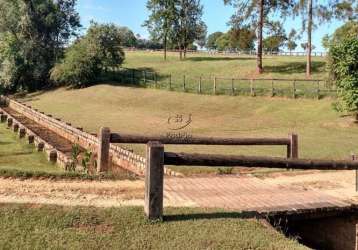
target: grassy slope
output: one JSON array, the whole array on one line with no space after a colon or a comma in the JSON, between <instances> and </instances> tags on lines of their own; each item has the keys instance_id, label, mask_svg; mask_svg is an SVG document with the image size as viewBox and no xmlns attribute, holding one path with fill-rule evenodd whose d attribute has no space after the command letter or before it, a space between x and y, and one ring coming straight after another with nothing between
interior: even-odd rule
<instances>
[{"instance_id":1,"label":"grassy slope","mask_svg":"<svg viewBox=\"0 0 358 250\"><path fill-rule=\"evenodd\" d=\"M207 219L203 218L195 218L194 214L200 213L204 215L209 211L189 209L166 209L169 221L162 223L149 223L144 219L142 208L133 207L109 209L79 208L66 208L49 206L13 205L1 205L0 210L0 228L2 232L0 236L0 245L5 249L46 249L50 248L63 249L307 249L294 241L288 239L275 231L267 229L254 219L241 219L239 214L223 214L216 218Z\"/></svg>"},{"instance_id":2,"label":"grassy slope","mask_svg":"<svg viewBox=\"0 0 358 250\"><path fill-rule=\"evenodd\" d=\"M322 158L345 159L349 157L351 152L357 152L358 146L358 128L349 117L341 117L332 110L330 99L317 100L303 99L296 100L281 98L214 96L208 96L148 89L121 87L106 85L99 85L94 87L78 90L69 90L61 89L32 96L28 98L29 103L40 110L50 113L92 132L97 132L100 126L108 126L114 131L128 133L155 134L165 134L169 131L167 121L169 116L177 114L192 114L193 123L184 131L195 135L206 136L253 137L265 136L270 137L276 136L285 137L291 132L298 132L300 157L307 158ZM187 146L168 146L167 150L209 153L239 154L258 155L285 156L286 149L282 147L239 147ZM144 148L140 146L131 146L138 152L144 153Z\"/></svg>"},{"instance_id":3,"label":"grassy slope","mask_svg":"<svg viewBox=\"0 0 358 250\"><path fill-rule=\"evenodd\" d=\"M0 170L6 169L10 170L27 171L31 172L38 171L50 173L60 173L64 171L56 165L53 165L48 162L46 157L44 153L36 152L35 147L26 143L25 139L22 140L18 139L18 135L12 132L6 128L5 124L0 124Z\"/></svg>"}]
</instances>

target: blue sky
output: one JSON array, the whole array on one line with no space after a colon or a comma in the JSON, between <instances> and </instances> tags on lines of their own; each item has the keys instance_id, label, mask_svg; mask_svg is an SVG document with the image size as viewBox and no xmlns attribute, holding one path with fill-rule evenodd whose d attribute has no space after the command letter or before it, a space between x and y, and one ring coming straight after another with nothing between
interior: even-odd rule
<instances>
[{"instance_id":1,"label":"blue sky","mask_svg":"<svg viewBox=\"0 0 358 250\"><path fill-rule=\"evenodd\" d=\"M100 22L112 22L122 26L126 26L133 30L133 32L147 38L148 34L145 27L142 27L143 22L147 19L149 13L146 9L146 0L79 0L77 8L80 14L82 23L84 27L87 27L90 21L93 20ZM231 16L236 11L230 6L226 6L223 4L223 0L202 0L202 4L204 5L204 14L203 18L208 27L208 34L217 31L226 31L230 28L227 24ZM322 37L326 34L332 34L336 28L340 26L340 22L335 21L328 24L320 25L313 35L313 43L316 48L315 51L324 51L324 50L321 44ZM287 33L293 28L300 29L301 25L298 19L294 20L289 17L284 24ZM302 50L299 46L298 51Z\"/></svg>"}]
</instances>

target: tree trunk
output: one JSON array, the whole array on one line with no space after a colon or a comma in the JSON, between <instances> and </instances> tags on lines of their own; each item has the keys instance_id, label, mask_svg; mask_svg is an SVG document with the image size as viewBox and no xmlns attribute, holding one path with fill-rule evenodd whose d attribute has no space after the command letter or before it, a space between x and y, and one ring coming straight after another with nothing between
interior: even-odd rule
<instances>
[{"instance_id":1,"label":"tree trunk","mask_svg":"<svg viewBox=\"0 0 358 250\"><path fill-rule=\"evenodd\" d=\"M257 54L257 73L260 74L263 72L262 59L263 41L263 33L264 15L264 0L260 0L258 3L259 16L258 29L257 33L258 37Z\"/></svg>"},{"instance_id":2,"label":"tree trunk","mask_svg":"<svg viewBox=\"0 0 358 250\"><path fill-rule=\"evenodd\" d=\"M164 60L168 59L167 58L167 34L165 34L164 37Z\"/></svg>"},{"instance_id":3,"label":"tree trunk","mask_svg":"<svg viewBox=\"0 0 358 250\"><path fill-rule=\"evenodd\" d=\"M186 59L187 48L188 47L184 46L184 59Z\"/></svg>"},{"instance_id":4,"label":"tree trunk","mask_svg":"<svg viewBox=\"0 0 358 250\"><path fill-rule=\"evenodd\" d=\"M308 11L308 20L307 33L308 37L307 44L307 61L306 76L309 77L311 76L311 66L312 61L311 57L312 49L312 34L313 16L313 5L312 0L308 0L308 7L307 5Z\"/></svg>"},{"instance_id":5,"label":"tree trunk","mask_svg":"<svg viewBox=\"0 0 358 250\"><path fill-rule=\"evenodd\" d=\"M180 43L179 44L179 50L180 60L184 59L183 58L182 47Z\"/></svg>"}]
</instances>

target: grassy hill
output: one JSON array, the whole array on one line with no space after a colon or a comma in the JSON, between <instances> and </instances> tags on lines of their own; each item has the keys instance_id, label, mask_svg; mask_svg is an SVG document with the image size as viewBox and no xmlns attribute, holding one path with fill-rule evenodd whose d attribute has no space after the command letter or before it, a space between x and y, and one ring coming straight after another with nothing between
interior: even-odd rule
<instances>
[{"instance_id":1,"label":"grassy hill","mask_svg":"<svg viewBox=\"0 0 358 250\"><path fill-rule=\"evenodd\" d=\"M29 205L9 205L1 204L0 209L0 228L3 232L0 236L0 245L5 249L47 249L51 248L62 249L200 249L308 249L293 240L287 239L281 234L264 226L254 219L243 219L241 213L231 213L207 211L202 209L166 209L167 216L165 223L149 223L143 216L143 208L135 207L127 207L106 209L92 208L68 208L51 206Z\"/></svg>"},{"instance_id":2,"label":"grassy hill","mask_svg":"<svg viewBox=\"0 0 358 250\"><path fill-rule=\"evenodd\" d=\"M159 90L112 86L107 84L76 90L60 89L43 93L37 93L24 98L28 103L42 111L49 113L68 121L77 126L82 126L88 131L97 133L101 126L108 126L113 131L127 133L152 134L165 134L170 131L168 125L168 118L177 115L192 115L192 123L182 131L193 135L208 136L241 137L285 137L292 132L299 134L299 153L302 158L347 159L352 152L358 152L358 127L349 116L342 117L331 108L332 99L327 98L322 100L302 99L295 100L284 98L229 96L218 96L200 95ZM285 156L287 150L283 147L212 146L166 146L168 150L178 152L186 152L280 156ZM125 145L139 153L144 154L144 146L134 145ZM205 168L195 168L194 172L206 170Z\"/></svg>"}]
</instances>

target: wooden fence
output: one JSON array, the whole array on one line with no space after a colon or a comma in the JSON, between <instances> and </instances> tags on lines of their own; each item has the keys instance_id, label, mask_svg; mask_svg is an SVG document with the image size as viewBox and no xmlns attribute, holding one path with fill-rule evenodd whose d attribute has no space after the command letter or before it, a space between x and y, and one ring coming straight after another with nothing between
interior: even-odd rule
<instances>
[{"instance_id":1,"label":"wooden fence","mask_svg":"<svg viewBox=\"0 0 358 250\"><path fill-rule=\"evenodd\" d=\"M204 54L209 56L212 55L216 55L235 56L244 55L255 56L257 52L256 50L249 50L231 51L227 51L205 50L187 50L186 53L189 54ZM299 51L301 52L291 51L263 51L263 55L266 56L307 56L307 52ZM164 50L162 49L145 49L131 48L127 47L123 49L127 52L143 51L146 52L164 52ZM327 52L323 52L315 51L311 53L311 56L316 57L325 57L327 54ZM181 51L179 50L167 50L167 52L178 53Z\"/></svg>"},{"instance_id":2,"label":"wooden fence","mask_svg":"<svg viewBox=\"0 0 358 250\"><path fill-rule=\"evenodd\" d=\"M214 156L194 154L178 154L167 152L165 154L163 144L182 144L205 145L278 145L287 147L287 159L298 159L298 136L295 134L290 134L288 138L220 138L204 137L176 138L161 136L153 136L131 135L112 133L109 128L101 128L99 135L99 143L97 167L98 172L107 171L110 160L109 149L111 143L147 144L146 155L145 190L145 212L149 219L157 219L162 217L163 211L163 187L164 165L189 165L212 166L257 166L283 166L283 163L275 163L275 161L266 161L260 165L260 158L253 159L249 157L231 156ZM285 164L286 168L291 168L290 164Z\"/></svg>"},{"instance_id":3,"label":"wooden fence","mask_svg":"<svg viewBox=\"0 0 358 250\"><path fill-rule=\"evenodd\" d=\"M324 79L299 79L277 78L245 78L206 76L193 76L185 74L181 75L160 75L155 72L130 69L124 69L115 73L114 78L120 82L126 84L135 84L156 88L203 94L214 94L241 95L241 94L253 96L262 95L268 95L272 97L277 96L286 96L294 98L302 96L306 96L318 98L328 95L336 95L337 90Z\"/></svg>"},{"instance_id":4,"label":"wooden fence","mask_svg":"<svg viewBox=\"0 0 358 250\"><path fill-rule=\"evenodd\" d=\"M103 172L107 171L109 165L110 159L109 151L110 147L110 143L144 144L153 141L157 141L163 144L190 145L234 145L257 146L268 145L285 146L287 149L287 158L298 158L298 136L295 134L290 134L288 138L230 138L208 137L199 137L177 138L162 136L153 136L131 135L115 133L111 133L110 128L101 128L99 134L99 144L97 164L97 172Z\"/></svg>"}]
</instances>

